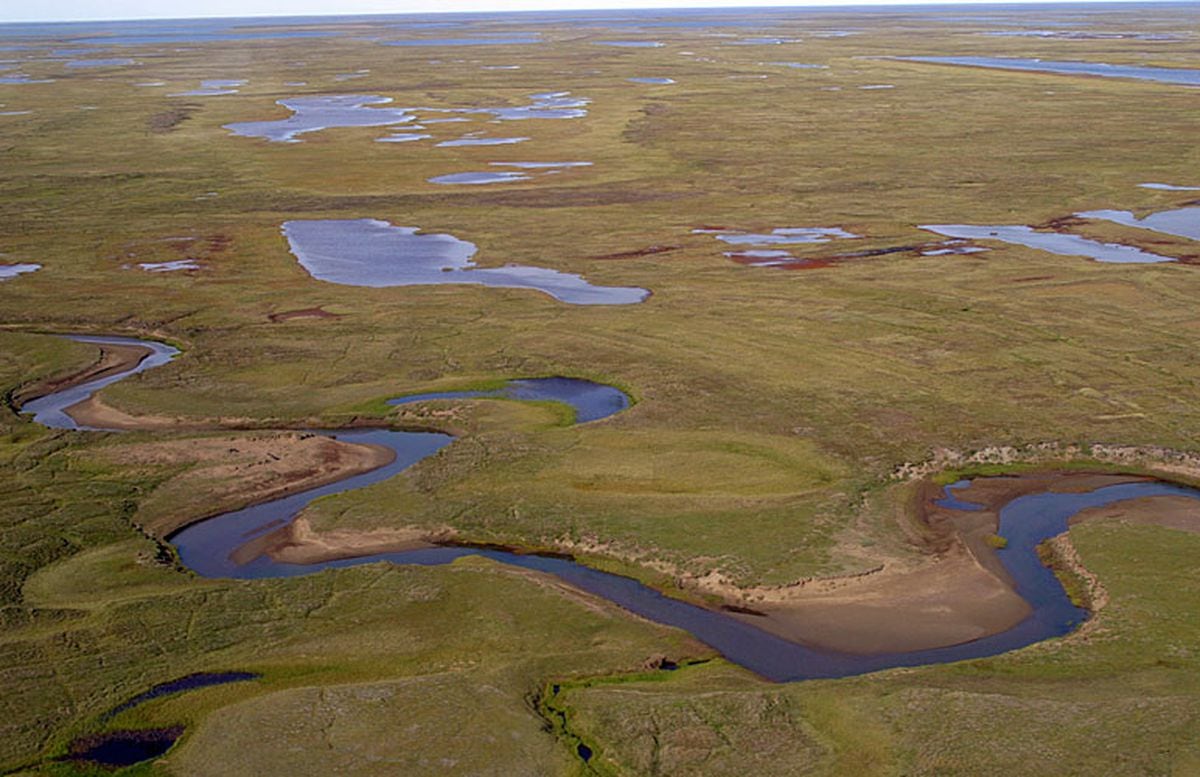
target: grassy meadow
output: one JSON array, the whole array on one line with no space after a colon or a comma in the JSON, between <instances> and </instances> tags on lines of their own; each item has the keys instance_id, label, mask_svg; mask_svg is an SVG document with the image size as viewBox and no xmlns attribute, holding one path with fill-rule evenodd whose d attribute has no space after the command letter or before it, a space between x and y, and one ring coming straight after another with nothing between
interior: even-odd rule
<instances>
[{"instance_id":1,"label":"grassy meadow","mask_svg":"<svg viewBox=\"0 0 1200 777\"><path fill-rule=\"evenodd\" d=\"M1104 264L986 241L986 254L921 256L942 240L919 224L1040 225L1094 208L1151 212L1189 204L1196 192L1139 189L1145 181L1200 186L1200 121L1194 88L1139 81L952 67L887 57L973 54L1200 68L1200 14L1173 5L1081 11L1066 20L1093 38L997 36L984 16L893 11L793 14L759 32L742 28L612 28L536 20L473 23L447 37L533 29L545 42L530 45L391 47L370 40L422 35L359 18L333 37L98 47L138 65L70 70L49 51L74 45L68 36L24 39L0 56L43 83L1 84L0 263L38 262L44 269L0 283L0 732L0 770L69 775L80 767L56 761L76 734L187 723L180 745L136 774L330 773L353 762L365 773L616 774L1185 774L1199 772L1195 536L1159 528L1085 523L1071 539L1113 596L1097 632L990 660L775 687L721 661L638 675L648 657L711 658L701 644L540 578L475 559L440 568L364 567L287 580L239 582L201 580L165 561L161 541L134 528L158 515L208 515L211 504L189 464L122 466L120 451L198 432L99 434L45 431L15 413L13 395L35 381L87 367L96 350L48 335L69 332L163 337L184 350L176 362L105 389L103 402L129 413L269 431L372 422L454 430L461 438L400 477L315 503L306 513L316 531L428 526L473 542L578 550L586 561L670 588L675 577L719 572L738 585L771 585L922 561L904 528L911 491L890 478L897 467L949 450L1048 442L1156 446L1199 453L1197 266ZM571 306L534 291L461 286L362 288L316 281L296 262L279 230L287 219L374 218L476 242L479 266L522 264L582 274L593 284L650 288L652 297L634 306ZM583 119L428 124L429 141L377 144L385 127L328 129L283 144L231 135L222 124L287 117L275 100L318 94L386 95L395 107L513 107L552 90L590 99ZM555 408L498 401L388 408L385 398L513 377L572 375L622 386L636 403L618 417L575 427ZM861 237L785 248L812 259L895 248L804 272L741 266L721 255L735 248L693 229L715 226L761 233L784 227L840 227ZM262 679L158 699L105 722L103 712L152 685L196 671L260 671ZM492 161L594 163L521 183L439 187L430 176L489 170ZM1196 242L1090 221L1076 233L1195 261ZM434 144L474 131L532 139L509 146L440 148ZM246 79L235 95L176 97L205 79ZM136 265L188 258L199 270L152 274ZM272 321L271 315L318 307L336 316ZM663 41L656 49L594 45L622 39ZM1104 36L1132 32L1176 33L1179 41ZM733 45L760 32L795 42ZM627 82L645 76L675 78L669 86Z\"/></svg>"}]
</instances>

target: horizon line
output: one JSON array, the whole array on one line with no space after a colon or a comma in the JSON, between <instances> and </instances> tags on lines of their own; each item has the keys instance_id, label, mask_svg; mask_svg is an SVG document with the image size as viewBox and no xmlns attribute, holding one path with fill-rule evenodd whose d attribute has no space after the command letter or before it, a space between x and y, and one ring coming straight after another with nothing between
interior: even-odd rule
<instances>
[{"instance_id":1,"label":"horizon line","mask_svg":"<svg viewBox=\"0 0 1200 777\"><path fill-rule=\"evenodd\" d=\"M0 27L36 24L73 24L95 22L185 21L208 21L220 19L242 20L421 17L436 16L500 16L530 14L555 14L646 11L685 12L820 10L850 11L868 9L922 8L956 6L1001 8L1015 6L1166 5L1193 5L1196 0L1000 0L926 0L922 2L892 1L879 2L832 4L825 2L711 6L659 5L641 6L599 5L580 8L559 8L500 10L453 10L329 13L260 13L244 16L219 14L209 15L90 17L0 20Z\"/></svg>"}]
</instances>

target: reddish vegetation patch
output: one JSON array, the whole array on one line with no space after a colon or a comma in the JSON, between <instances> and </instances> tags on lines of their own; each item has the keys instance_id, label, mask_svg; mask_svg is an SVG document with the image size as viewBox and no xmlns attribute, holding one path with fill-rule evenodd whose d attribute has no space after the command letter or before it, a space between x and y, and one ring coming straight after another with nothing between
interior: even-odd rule
<instances>
[{"instance_id":1,"label":"reddish vegetation patch","mask_svg":"<svg viewBox=\"0 0 1200 777\"><path fill-rule=\"evenodd\" d=\"M300 309L268 314L268 319L273 323L278 323L289 320L304 318L340 318L342 314L337 314L326 311L319 307Z\"/></svg>"},{"instance_id":2,"label":"reddish vegetation patch","mask_svg":"<svg viewBox=\"0 0 1200 777\"><path fill-rule=\"evenodd\" d=\"M227 250L233 239L229 236L224 234L215 234L207 239L208 245L208 254L214 254L221 253Z\"/></svg>"},{"instance_id":3,"label":"reddish vegetation patch","mask_svg":"<svg viewBox=\"0 0 1200 777\"><path fill-rule=\"evenodd\" d=\"M1086 220L1071 215L1054 219L1039 225L1033 225L1033 229L1044 230L1049 230L1057 232L1069 232L1087 223Z\"/></svg>"},{"instance_id":4,"label":"reddish vegetation patch","mask_svg":"<svg viewBox=\"0 0 1200 777\"><path fill-rule=\"evenodd\" d=\"M917 252L928 247L928 244L920 244L881 248L810 258L765 257L749 252L735 252L725 253L726 257L735 262L747 266L762 266L788 270L801 270L822 268L866 258L899 253Z\"/></svg>"},{"instance_id":5,"label":"reddish vegetation patch","mask_svg":"<svg viewBox=\"0 0 1200 777\"><path fill-rule=\"evenodd\" d=\"M725 226L711 225L698 225L692 228L699 230L712 231L727 231L729 228Z\"/></svg>"},{"instance_id":6,"label":"reddish vegetation patch","mask_svg":"<svg viewBox=\"0 0 1200 777\"><path fill-rule=\"evenodd\" d=\"M231 236L219 232L206 237L175 237L134 241L124 245L122 254L114 258L142 263L162 263L183 260L200 263L228 251L233 241Z\"/></svg>"},{"instance_id":7,"label":"reddish vegetation patch","mask_svg":"<svg viewBox=\"0 0 1200 777\"><path fill-rule=\"evenodd\" d=\"M614 260L629 259L671 252L680 249L682 246L674 245L653 245L645 248L622 252L591 257L594 259L603 260Z\"/></svg>"}]
</instances>

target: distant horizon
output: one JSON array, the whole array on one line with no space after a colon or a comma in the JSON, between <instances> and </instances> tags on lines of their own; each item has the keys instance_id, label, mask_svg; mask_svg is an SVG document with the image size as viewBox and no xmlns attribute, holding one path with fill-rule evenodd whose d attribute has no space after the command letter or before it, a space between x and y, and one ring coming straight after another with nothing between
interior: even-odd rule
<instances>
[{"instance_id":1,"label":"distant horizon","mask_svg":"<svg viewBox=\"0 0 1200 777\"><path fill-rule=\"evenodd\" d=\"M415 0L352 0L335 12L319 11L318 6L328 6L325 0L188 0L172 4L172 8L184 8L180 14L154 16L148 7L160 4L140 0L45 0L38 7L81 7L107 12L105 16L85 10L74 16L56 15L54 10L39 16L7 16L0 10L0 25L106 22L205 21L226 19L335 18L379 16L438 16L537 13L570 13L635 11L648 12L730 11L841 10L884 8L916 8L949 6L980 7L1124 5L1192 5L1195 0L1006 0L928 0L921 2L906 0L883 0L865 3L856 1L802 3L755 0L751 2L690 0L674 3L665 0L655 3L644 3L637 0L583 1L574 3L569 0L518 0L497 8L495 0L444 0L443 9L407 8Z\"/></svg>"}]
</instances>

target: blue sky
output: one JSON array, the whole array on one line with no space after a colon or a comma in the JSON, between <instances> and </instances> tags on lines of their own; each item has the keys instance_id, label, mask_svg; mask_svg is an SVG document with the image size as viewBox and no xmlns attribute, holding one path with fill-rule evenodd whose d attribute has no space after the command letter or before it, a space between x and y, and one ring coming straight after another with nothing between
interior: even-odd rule
<instances>
[{"instance_id":1,"label":"blue sky","mask_svg":"<svg viewBox=\"0 0 1200 777\"><path fill-rule=\"evenodd\" d=\"M0 5L0 22L68 20L215 17L273 15L300 15L394 13L431 13L435 4L427 0L1 0ZM436 11L449 12L544 10L574 10L606 8L682 8L751 6L862 5L865 0L824 0L818 3L789 2L717 0L587 0L436 0ZM875 0L874 4L912 4L915 0L899 0L893 3ZM936 0L916 0L920 2L936 2Z\"/></svg>"}]
</instances>

